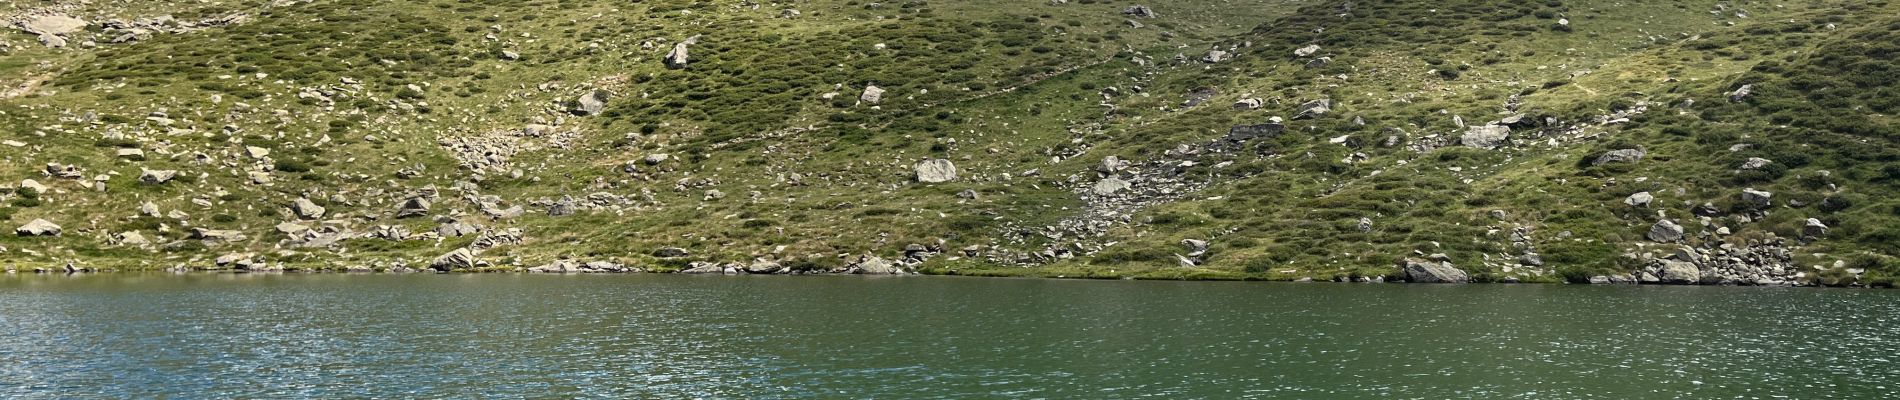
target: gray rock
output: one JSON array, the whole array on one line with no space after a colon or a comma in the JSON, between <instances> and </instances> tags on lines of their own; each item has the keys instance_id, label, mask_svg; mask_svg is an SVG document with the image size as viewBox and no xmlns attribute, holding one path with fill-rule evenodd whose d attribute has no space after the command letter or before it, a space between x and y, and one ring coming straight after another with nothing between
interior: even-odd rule
<instances>
[{"instance_id":1,"label":"gray rock","mask_svg":"<svg viewBox=\"0 0 1900 400\"><path fill-rule=\"evenodd\" d=\"M24 225L19 227L15 231L17 236L59 236L62 232L61 227L51 222L41 219L36 219Z\"/></svg>"},{"instance_id":2,"label":"gray rock","mask_svg":"<svg viewBox=\"0 0 1900 400\"><path fill-rule=\"evenodd\" d=\"M43 35L65 35L78 32L90 25L86 20L60 15L45 15L31 18L20 22L21 29L28 33Z\"/></svg>"},{"instance_id":3,"label":"gray rock","mask_svg":"<svg viewBox=\"0 0 1900 400\"><path fill-rule=\"evenodd\" d=\"M920 162L914 166L914 179L919 182L926 183L941 183L953 181L958 178L958 172L956 167L951 161L944 159L928 159Z\"/></svg>"},{"instance_id":4,"label":"gray rock","mask_svg":"<svg viewBox=\"0 0 1900 400\"><path fill-rule=\"evenodd\" d=\"M1091 188L1091 193L1097 196L1111 196L1121 192L1132 188L1132 184L1117 177L1112 176L1097 182Z\"/></svg>"},{"instance_id":5,"label":"gray rock","mask_svg":"<svg viewBox=\"0 0 1900 400\"><path fill-rule=\"evenodd\" d=\"M666 258L675 258L688 256L690 254L686 249L675 247L665 247L655 251L653 254L655 257Z\"/></svg>"},{"instance_id":6,"label":"gray rock","mask_svg":"<svg viewBox=\"0 0 1900 400\"><path fill-rule=\"evenodd\" d=\"M860 100L865 103L875 104L880 103L885 90L875 85L870 85L865 88L860 97Z\"/></svg>"},{"instance_id":7,"label":"gray rock","mask_svg":"<svg viewBox=\"0 0 1900 400\"><path fill-rule=\"evenodd\" d=\"M604 110L610 95L604 91L598 90L594 90L579 98L573 111L576 115L587 116L598 115Z\"/></svg>"},{"instance_id":8,"label":"gray rock","mask_svg":"<svg viewBox=\"0 0 1900 400\"><path fill-rule=\"evenodd\" d=\"M207 244L215 244L239 242L245 241L249 238L240 231L230 230L217 230L202 228L194 228L189 237Z\"/></svg>"},{"instance_id":9,"label":"gray rock","mask_svg":"<svg viewBox=\"0 0 1900 400\"><path fill-rule=\"evenodd\" d=\"M441 272L445 272L457 270L473 269L476 264L475 254L467 248L458 248L458 249L442 255L434 259L429 265L430 268Z\"/></svg>"},{"instance_id":10,"label":"gray rock","mask_svg":"<svg viewBox=\"0 0 1900 400\"><path fill-rule=\"evenodd\" d=\"M1300 106L1294 119L1306 119L1315 118L1331 111L1332 101L1329 99L1319 99L1306 102Z\"/></svg>"},{"instance_id":11,"label":"gray rock","mask_svg":"<svg viewBox=\"0 0 1900 400\"><path fill-rule=\"evenodd\" d=\"M1242 99L1233 104L1233 108L1237 110L1251 110L1258 109L1264 106L1264 100L1257 98L1245 98L1247 99Z\"/></svg>"},{"instance_id":12,"label":"gray rock","mask_svg":"<svg viewBox=\"0 0 1900 400\"><path fill-rule=\"evenodd\" d=\"M1219 50L1211 50L1201 58L1201 61L1207 63L1217 63L1225 61L1232 58L1231 54L1225 51Z\"/></svg>"},{"instance_id":13,"label":"gray rock","mask_svg":"<svg viewBox=\"0 0 1900 400\"><path fill-rule=\"evenodd\" d=\"M1758 170L1772 164L1772 160L1756 157L1750 157L1738 168L1741 170Z\"/></svg>"},{"instance_id":14,"label":"gray rock","mask_svg":"<svg viewBox=\"0 0 1900 400\"><path fill-rule=\"evenodd\" d=\"M1808 218L1803 229L1803 235L1808 237L1817 238L1826 236L1829 227L1819 220L1814 218Z\"/></svg>"},{"instance_id":15,"label":"gray rock","mask_svg":"<svg viewBox=\"0 0 1900 400\"><path fill-rule=\"evenodd\" d=\"M1772 192L1757 190L1753 188L1747 188L1743 190L1741 198L1744 203L1753 207L1760 208L1767 207L1772 204Z\"/></svg>"},{"instance_id":16,"label":"gray rock","mask_svg":"<svg viewBox=\"0 0 1900 400\"><path fill-rule=\"evenodd\" d=\"M1646 151L1639 149L1620 149L1607 152L1592 161L1592 165L1596 166L1613 163L1632 163L1642 160L1646 155Z\"/></svg>"},{"instance_id":17,"label":"gray rock","mask_svg":"<svg viewBox=\"0 0 1900 400\"><path fill-rule=\"evenodd\" d=\"M873 255L865 255L853 266L854 273L860 274L881 275L902 274L903 272L888 261Z\"/></svg>"},{"instance_id":18,"label":"gray rock","mask_svg":"<svg viewBox=\"0 0 1900 400\"><path fill-rule=\"evenodd\" d=\"M1682 241L1684 237L1684 228L1671 220L1660 220L1651 227L1646 236L1651 241L1662 243L1673 243Z\"/></svg>"},{"instance_id":19,"label":"gray rock","mask_svg":"<svg viewBox=\"0 0 1900 400\"><path fill-rule=\"evenodd\" d=\"M1460 142L1463 146L1485 149L1495 149L1504 145L1508 140L1511 131L1509 127L1501 125L1481 125L1468 128L1466 133L1461 137Z\"/></svg>"},{"instance_id":20,"label":"gray rock","mask_svg":"<svg viewBox=\"0 0 1900 400\"><path fill-rule=\"evenodd\" d=\"M1740 87L1728 95L1728 99L1732 102L1741 102L1752 95L1753 84L1747 84Z\"/></svg>"},{"instance_id":21,"label":"gray rock","mask_svg":"<svg viewBox=\"0 0 1900 400\"><path fill-rule=\"evenodd\" d=\"M691 60L689 52L689 47L695 44L700 37L696 35L674 45L664 58L665 65L672 69L684 68L690 64Z\"/></svg>"},{"instance_id":22,"label":"gray rock","mask_svg":"<svg viewBox=\"0 0 1900 400\"><path fill-rule=\"evenodd\" d=\"M1140 18L1155 18L1159 16L1148 6L1142 5L1133 5L1122 10L1122 14L1128 16Z\"/></svg>"},{"instance_id":23,"label":"gray rock","mask_svg":"<svg viewBox=\"0 0 1900 400\"><path fill-rule=\"evenodd\" d=\"M1408 281L1415 283L1467 283L1471 280L1465 272L1454 267L1447 261L1427 261L1412 259L1405 259L1404 271Z\"/></svg>"},{"instance_id":24,"label":"gray rock","mask_svg":"<svg viewBox=\"0 0 1900 400\"><path fill-rule=\"evenodd\" d=\"M1108 174L1116 173L1128 167L1128 163L1116 156L1111 155L1104 158L1096 167L1096 171L1101 173Z\"/></svg>"},{"instance_id":25,"label":"gray rock","mask_svg":"<svg viewBox=\"0 0 1900 400\"><path fill-rule=\"evenodd\" d=\"M413 197L406 200L400 207L395 217L398 218L409 218L429 215L431 204L427 199L420 197Z\"/></svg>"},{"instance_id":26,"label":"gray rock","mask_svg":"<svg viewBox=\"0 0 1900 400\"><path fill-rule=\"evenodd\" d=\"M1204 255L1207 251L1210 243L1204 240L1192 239L1185 239L1180 243L1189 250L1188 257L1198 257Z\"/></svg>"},{"instance_id":27,"label":"gray rock","mask_svg":"<svg viewBox=\"0 0 1900 400\"><path fill-rule=\"evenodd\" d=\"M291 207L293 211L299 218L307 220L315 220L323 217L327 211L324 207L319 206L305 197L294 200Z\"/></svg>"},{"instance_id":28,"label":"gray rock","mask_svg":"<svg viewBox=\"0 0 1900 400\"><path fill-rule=\"evenodd\" d=\"M1701 280L1701 272L1695 264L1686 261L1670 260L1660 260L1661 265L1660 276L1657 281L1661 283L1670 284L1693 284Z\"/></svg>"},{"instance_id":29,"label":"gray rock","mask_svg":"<svg viewBox=\"0 0 1900 400\"><path fill-rule=\"evenodd\" d=\"M1650 193L1645 191L1636 193L1629 196L1624 200L1625 204L1636 207L1648 207L1654 200L1654 196Z\"/></svg>"},{"instance_id":30,"label":"gray rock","mask_svg":"<svg viewBox=\"0 0 1900 400\"><path fill-rule=\"evenodd\" d=\"M752 274L768 274L780 272L784 267L780 264L773 261L760 259L748 264L744 268L744 272Z\"/></svg>"},{"instance_id":31,"label":"gray rock","mask_svg":"<svg viewBox=\"0 0 1900 400\"><path fill-rule=\"evenodd\" d=\"M1307 57L1317 53L1322 49L1318 44L1311 44L1295 50L1294 55L1297 57Z\"/></svg>"},{"instance_id":32,"label":"gray rock","mask_svg":"<svg viewBox=\"0 0 1900 400\"><path fill-rule=\"evenodd\" d=\"M1544 265L1544 261L1539 253L1527 253L1522 255L1518 259L1518 264L1525 266L1539 267Z\"/></svg>"},{"instance_id":33,"label":"gray rock","mask_svg":"<svg viewBox=\"0 0 1900 400\"><path fill-rule=\"evenodd\" d=\"M139 178L141 182L152 184L161 184L166 183L176 178L179 173L174 170L156 170L142 169L141 174Z\"/></svg>"}]
</instances>

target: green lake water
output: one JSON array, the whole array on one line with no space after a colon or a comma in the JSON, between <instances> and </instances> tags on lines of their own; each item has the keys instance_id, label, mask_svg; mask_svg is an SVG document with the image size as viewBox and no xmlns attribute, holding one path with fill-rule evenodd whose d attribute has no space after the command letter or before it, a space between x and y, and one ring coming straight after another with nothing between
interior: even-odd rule
<instances>
[{"instance_id":1,"label":"green lake water","mask_svg":"<svg viewBox=\"0 0 1900 400\"><path fill-rule=\"evenodd\" d=\"M116 274L49 276L0 275L0 398L1049 398L1056 399L1183 398L1626 399L1875 399L1900 397L1900 291L1777 288L1538 285L1443 285L1100 281L918 277L407 275L304 275Z\"/></svg>"}]
</instances>

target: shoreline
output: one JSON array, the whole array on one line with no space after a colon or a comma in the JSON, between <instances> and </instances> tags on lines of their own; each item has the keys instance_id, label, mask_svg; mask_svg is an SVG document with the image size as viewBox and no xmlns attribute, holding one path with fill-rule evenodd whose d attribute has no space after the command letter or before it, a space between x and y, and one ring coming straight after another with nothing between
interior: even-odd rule
<instances>
[{"instance_id":1,"label":"shoreline","mask_svg":"<svg viewBox=\"0 0 1900 400\"><path fill-rule=\"evenodd\" d=\"M1867 284L1828 285L1811 282L1797 282L1771 285L1730 283L1663 283L1535 281L1412 282L1401 280L1367 279L1313 279L1309 278L1283 279L1249 276L1158 277L1150 276L1071 276L1065 275L965 273L953 270L927 270L919 272L876 274L841 272L798 272L776 273L659 271L634 270L613 272L597 271L573 271L559 272L537 271L517 267L479 270L441 271L411 268L382 270L319 268L290 268L259 270L234 269L169 269L76 268L72 270L41 268L30 270L9 269L0 273L6 276L63 276L107 274L232 275L327 275L406 275L417 274L440 275L500 275L589 276L635 275L644 274L698 276L850 276L873 277L951 277L993 279L1095 280L1217 282L1364 284L1388 284L1442 286L1481 285L1557 285L1614 286L1714 287L1807 288L1895 289L1893 287Z\"/></svg>"}]
</instances>

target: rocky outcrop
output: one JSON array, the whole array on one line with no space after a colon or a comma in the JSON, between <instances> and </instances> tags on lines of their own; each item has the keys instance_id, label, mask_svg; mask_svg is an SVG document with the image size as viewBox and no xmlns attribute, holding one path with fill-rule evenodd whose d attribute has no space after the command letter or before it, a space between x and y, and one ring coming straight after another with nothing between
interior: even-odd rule
<instances>
[{"instance_id":1,"label":"rocky outcrop","mask_svg":"<svg viewBox=\"0 0 1900 400\"><path fill-rule=\"evenodd\" d=\"M1332 100L1328 99L1319 99L1304 103L1299 107L1294 119L1309 119L1321 116L1330 112L1333 104Z\"/></svg>"}]
</instances>

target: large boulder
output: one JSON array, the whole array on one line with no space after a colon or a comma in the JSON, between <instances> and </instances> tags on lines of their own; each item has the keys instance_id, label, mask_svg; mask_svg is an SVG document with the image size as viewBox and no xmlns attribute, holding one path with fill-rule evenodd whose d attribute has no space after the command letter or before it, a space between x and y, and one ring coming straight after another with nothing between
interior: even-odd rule
<instances>
[{"instance_id":1,"label":"large boulder","mask_svg":"<svg viewBox=\"0 0 1900 400\"><path fill-rule=\"evenodd\" d=\"M1128 189L1132 188L1132 184L1117 177L1112 176L1101 180L1091 187L1091 192L1098 196L1111 196Z\"/></svg>"},{"instance_id":2,"label":"large boulder","mask_svg":"<svg viewBox=\"0 0 1900 400\"><path fill-rule=\"evenodd\" d=\"M926 183L941 183L953 181L958 178L958 172L956 167L950 160L944 159L928 159L920 162L914 166L914 179L919 182Z\"/></svg>"},{"instance_id":3,"label":"large boulder","mask_svg":"<svg viewBox=\"0 0 1900 400\"><path fill-rule=\"evenodd\" d=\"M420 197L414 197L404 201L397 212L396 218L409 218L429 215L431 204L427 199Z\"/></svg>"},{"instance_id":4,"label":"large boulder","mask_svg":"<svg viewBox=\"0 0 1900 400\"><path fill-rule=\"evenodd\" d=\"M902 270L895 267L892 263L877 256L868 255L861 258L859 262L855 264L854 272L858 274L884 275L903 274Z\"/></svg>"},{"instance_id":5,"label":"large boulder","mask_svg":"<svg viewBox=\"0 0 1900 400\"><path fill-rule=\"evenodd\" d=\"M1805 237L1818 238L1825 236L1829 228L1828 226L1818 219L1812 218L1807 218L1802 232Z\"/></svg>"},{"instance_id":6,"label":"large boulder","mask_svg":"<svg viewBox=\"0 0 1900 400\"><path fill-rule=\"evenodd\" d=\"M1495 149L1506 144L1511 130L1508 126L1500 125L1469 126L1466 133L1461 137L1460 142L1463 146L1485 149Z\"/></svg>"},{"instance_id":7,"label":"large boulder","mask_svg":"<svg viewBox=\"0 0 1900 400\"><path fill-rule=\"evenodd\" d=\"M16 235L23 236L57 236L61 234L62 230L60 226L43 219L36 219L15 229Z\"/></svg>"},{"instance_id":8,"label":"large boulder","mask_svg":"<svg viewBox=\"0 0 1900 400\"><path fill-rule=\"evenodd\" d=\"M176 178L180 174L174 170L156 170L142 169L139 181L150 184L161 184L166 183Z\"/></svg>"},{"instance_id":9,"label":"large boulder","mask_svg":"<svg viewBox=\"0 0 1900 400\"><path fill-rule=\"evenodd\" d=\"M876 104L880 102L885 90L875 85L865 87L860 97L860 100L865 103Z\"/></svg>"},{"instance_id":10,"label":"large boulder","mask_svg":"<svg viewBox=\"0 0 1900 400\"><path fill-rule=\"evenodd\" d=\"M86 21L81 19L60 15L44 15L25 20L20 23L21 29L26 32L41 35L64 35L80 31L90 24Z\"/></svg>"},{"instance_id":11,"label":"large boulder","mask_svg":"<svg viewBox=\"0 0 1900 400\"><path fill-rule=\"evenodd\" d=\"M665 65L670 68L685 68L691 61L689 53L689 47L696 44L699 37L696 35L674 45L664 58Z\"/></svg>"},{"instance_id":12,"label":"large boulder","mask_svg":"<svg viewBox=\"0 0 1900 400\"><path fill-rule=\"evenodd\" d=\"M232 230L218 230L202 228L194 228L190 234L190 238L202 241L207 244L214 244L240 242L247 240L247 236L240 231Z\"/></svg>"},{"instance_id":13,"label":"large boulder","mask_svg":"<svg viewBox=\"0 0 1900 400\"><path fill-rule=\"evenodd\" d=\"M604 91L596 90L588 93L580 97L577 101L573 112L578 115L585 116L597 115L604 111L608 99L610 95Z\"/></svg>"},{"instance_id":14,"label":"large boulder","mask_svg":"<svg viewBox=\"0 0 1900 400\"><path fill-rule=\"evenodd\" d=\"M299 218L307 220L314 220L322 218L327 213L326 209L305 198L300 198L293 201L291 209Z\"/></svg>"},{"instance_id":15,"label":"large boulder","mask_svg":"<svg viewBox=\"0 0 1900 400\"><path fill-rule=\"evenodd\" d=\"M1418 283L1470 283L1470 277L1463 271L1456 268L1448 261L1427 261L1407 258L1404 264L1404 272L1409 282Z\"/></svg>"},{"instance_id":16,"label":"large boulder","mask_svg":"<svg viewBox=\"0 0 1900 400\"><path fill-rule=\"evenodd\" d=\"M1624 200L1625 204L1636 207L1648 207L1654 200L1654 196L1648 191L1635 193L1629 196Z\"/></svg>"},{"instance_id":17,"label":"large boulder","mask_svg":"<svg viewBox=\"0 0 1900 400\"><path fill-rule=\"evenodd\" d=\"M473 252L466 248L458 248L458 249L442 255L433 260L428 267L437 271L445 272L449 271L471 269L475 267L475 256Z\"/></svg>"},{"instance_id":18,"label":"large boulder","mask_svg":"<svg viewBox=\"0 0 1900 400\"><path fill-rule=\"evenodd\" d=\"M1743 203L1756 208L1764 208L1772 205L1772 193L1767 191L1763 191L1752 188L1745 188L1741 196Z\"/></svg>"},{"instance_id":19,"label":"large boulder","mask_svg":"<svg viewBox=\"0 0 1900 400\"><path fill-rule=\"evenodd\" d=\"M1659 282L1667 284L1694 284L1700 280L1701 273L1698 267L1694 264L1689 262L1676 260L1660 260L1661 264Z\"/></svg>"},{"instance_id":20,"label":"large boulder","mask_svg":"<svg viewBox=\"0 0 1900 400\"><path fill-rule=\"evenodd\" d=\"M1682 241L1684 237L1684 228L1671 220L1660 220L1651 227L1646 236L1649 240L1661 243L1673 243Z\"/></svg>"},{"instance_id":21,"label":"large boulder","mask_svg":"<svg viewBox=\"0 0 1900 400\"><path fill-rule=\"evenodd\" d=\"M1134 5L1125 8L1122 10L1122 14L1128 16L1140 18L1155 18L1159 15L1146 5Z\"/></svg>"},{"instance_id":22,"label":"large boulder","mask_svg":"<svg viewBox=\"0 0 1900 400\"><path fill-rule=\"evenodd\" d=\"M1738 166L1740 170L1759 170L1773 164L1772 160L1756 157L1749 157L1742 165Z\"/></svg>"}]
</instances>

